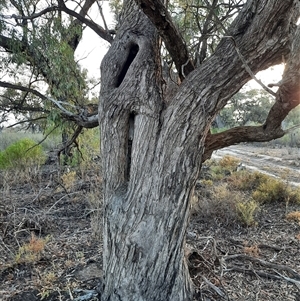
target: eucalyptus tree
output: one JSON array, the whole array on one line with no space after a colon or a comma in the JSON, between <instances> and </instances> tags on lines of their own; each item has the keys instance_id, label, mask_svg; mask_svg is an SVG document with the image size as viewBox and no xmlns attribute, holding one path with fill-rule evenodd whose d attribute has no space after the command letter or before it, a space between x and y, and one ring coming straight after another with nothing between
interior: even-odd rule
<instances>
[{"instance_id":1,"label":"eucalyptus tree","mask_svg":"<svg viewBox=\"0 0 300 301\"><path fill-rule=\"evenodd\" d=\"M79 65L75 58L75 52L80 42L85 25L80 19L84 21L90 8L97 1L81 1L70 11L72 15L62 12L68 9L62 0L54 6L45 1L36 0L32 1L12 0L0 2L0 41L1 55L0 108L2 112L3 120L7 120L9 115L20 116L20 124L25 122L31 126L38 124L44 129L46 134L50 133L54 128L60 128L63 137L70 137L74 134L72 143L83 127L94 127L98 125L96 109L93 119L90 114L90 86L94 84L87 76L87 71Z\"/></svg>"},{"instance_id":2,"label":"eucalyptus tree","mask_svg":"<svg viewBox=\"0 0 300 301\"><path fill-rule=\"evenodd\" d=\"M286 134L280 125L290 111L299 104L299 63L300 29L296 26L299 15L299 1L294 0L202 1L176 1L164 4L158 0L124 0L115 31L98 25L94 22L71 11L62 0L47 9L74 15L82 22L97 31L99 36L109 41L111 45L101 64L101 87L98 117L101 131L101 147L103 162L104 233L103 238L103 266L104 276L101 295L101 300L173 300L178 301L193 300L193 288L184 256L185 234L189 218L190 200L203 163L214 150L237 143L249 141L268 141ZM276 98L262 126L241 126L216 134L210 133L210 127L217 114L240 89L260 71L283 61L287 63L281 83L271 83L279 87L276 93L265 87ZM81 119L73 114L72 119L83 127L91 124L87 118L84 124ZM193 30L188 30L187 25L197 28L193 37ZM186 19L175 16L180 13L186 13ZM186 21L184 28L180 27L182 20ZM22 15L19 20L28 20Z\"/></svg>"}]
</instances>

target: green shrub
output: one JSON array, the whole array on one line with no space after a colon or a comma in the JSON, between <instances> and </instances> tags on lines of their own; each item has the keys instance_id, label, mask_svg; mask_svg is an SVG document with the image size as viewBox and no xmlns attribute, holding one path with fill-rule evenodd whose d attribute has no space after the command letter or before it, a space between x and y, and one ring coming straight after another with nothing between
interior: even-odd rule
<instances>
[{"instance_id":1,"label":"green shrub","mask_svg":"<svg viewBox=\"0 0 300 301\"><path fill-rule=\"evenodd\" d=\"M224 177L229 175L237 170L238 165L240 161L237 158L229 156L224 156L223 158L217 161L215 160L211 160L207 161L206 165L209 167L210 173L212 180L222 180Z\"/></svg>"},{"instance_id":2,"label":"green shrub","mask_svg":"<svg viewBox=\"0 0 300 301\"><path fill-rule=\"evenodd\" d=\"M0 169L23 167L28 166L34 164L42 164L45 160L45 155L41 146L36 144L33 140L26 138L14 143L7 147L4 151L0 152Z\"/></svg>"},{"instance_id":3,"label":"green shrub","mask_svg":"<svg viewBox=\"0 0 300 301\"><path fill-rule=\"evenodd\" d=\"M240 201L236 203L236 208L239 218L241 221L243 223L248 226L255 225L255 221L254 214L258 207L259 206L258 203L252 200L250 201Z\"/></svg>"},{"instance_id":4,"label":"green shrub","mask_svg":"<svg viewBox=\"0 0 300 301\"><path fill-rule=\"evenodd\" d=\"M277 202L275 201L290 203L300 202L300 188L293 188L286 183L280 180L268 177L264 181L263 180L254 192L253 192L252 196L254 200L261 202Z\"/></svg>"},{"instance_id":5,"label":"green shrub","mask_svg":"<svg viewBox=\"0 0 300 301\"><path fill-rule=\"evenodd\" d=\"M96 129L83 130L77 139L77 143L80 149L73 147L71 151L72 155L68 157L61 154L61 164L65 164L69 166L74 167L89 168L93 162L93 158L94 158L100 155L100 137L99 128L94 128Z\"/></svg>"}]
</instances>

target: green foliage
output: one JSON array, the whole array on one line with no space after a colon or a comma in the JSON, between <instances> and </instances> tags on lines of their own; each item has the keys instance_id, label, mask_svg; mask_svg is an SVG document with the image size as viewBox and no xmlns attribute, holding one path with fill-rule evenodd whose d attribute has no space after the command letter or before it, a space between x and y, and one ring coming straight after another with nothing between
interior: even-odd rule
<instances>
[{"instance_id":1,"label":"green foliage","mask_svg":"<svg viewBox=\"0 0 300 301\"><path fill-rule=\"evenodd\" d=\"M271 144L287 146L291 147L295 147L300 148L300 129L294 129L296 130L292 131L281 138L275 140L269 143ZM294 126L295 125L291 125L289 126L285 126L286 128ZM299 114L300 116L300 113Z\"/></svg>"},{"instance_id":2,"label":"green foliage","mask_svg":"<svg viewBox=\"0 0 300 301\"><path fill-rule=\"evenodd\" d=\"M75 148L72 149L72 156L68 157L61 156L61 160L66 164L72 167L80 166L82 168L86 168L90 167L93 163L93 159L99 156L100 152L100 133L98 127L93 129L83 130L77 139L77 144L78 142L79 149Z\"/></svg>"},{"instance_id":3,"label":"green foliage","mask_svg":"<svg viewBox=\"0 0 300 301\"><path fill-rule=\"evenodd\" d=\"M61 144L61 135L57 134L53 134L49 137L47 139L43 140L46 137L41 133L33 133L29 132L17 131L3 130L0 135L0 151L2 151L12 144L22 139L27 138L33 141L38 145L41 141L41 145L44 151L48 151L52 150L57 147L58 144Z\"/></svg>"},{"instance_id":4,"label":"green foliage","mask_svg":"<svg viewBox=\"0 0 300 301\"><path fill-rule=\"evenodd\" d=\"M207 164L210 168L211 175L213 179L217 180L221 180L225 176L230 174L236 170L238 166L239 162L239 160L233 157L229 156L224 156L223 158L216 163L216 161L212 160L208 162L207 163Z\"/></svg>"},{"instance_id":5,"label":"green foliage","mask_svg":"<svg viewBox=\"0 0 300 301\"><path fill-rule=\"evenodd\" d=\"M1 57L0 66L15 85L28 86L61 102L66 109L76 114L79 113L77 109L87 103L90 96L89 85L96 85L87 78L87 71L82 69L74 54L79 41L82 35L83 26L72 17L57 11L48 13L39 18L34 18L30 21L18 22L13 19L8 21L0 17L0 31L5 29L5 34L9 39L9 45ZM51 101L42 100L28 91L14 91L10 89L1 89L0 108L4 108L20 117L32 119L44 118L37 121L47 134L53 129L57 127L57 131L63 131L61 114ZM30 15L36 11L41 4L39 0L28 1L20 0L14 4L6 1L0 3L1 13L10 15L14 14L19 15L23 13Z\"/></svg>"},{"instance_id":6,"label":"green foliage","mask_svg":"<svg viewBox=\"0 0 300 301\"><path fill-rule=\"evenodd\" d=\"M114 15L114 19L117 20L118 20L120 15L123 4L123 1L121 0L112 0L110 1L109 2L110 8Z\"/></svg>"},{"instance_id":7,"label":"green foliage","mask_svg":"<svg viewBox=\"0 0 300 301\"><path fill-rule=\"evenodd\" d=\"M20 140L7 147L4 151L0 152L0 169L13 168L22 168L34 164L39 164L43 163L45 159L45 155L41 145L37 145L33 140L27 138Z\"/></svg>"},{"instance_id":8,"label":"green foliage","mask_svg":"<svg viewBox=\"0 0 300 301\"><path fill-rule=\"evenodd\" d=\"M258 203L253 200L249 200L251 201L238 201L236 204L236 209L240 219L242 222L243 223L248 226L255 225L255 219L254 214L256 210L257 210L259 206Z\"/></svg>"},{"instance_id":9,"label":"green foliage","mask_svg":"<svg viewBox=\"0 0 300 301\"><path fill-rule=\"evenodd\" d=\"M292 110L286 118L284 122L286 125L286 127L291 127L296 125L300 125L300 107L299 105L294 109Z\"/></svg>"}]
</instances>

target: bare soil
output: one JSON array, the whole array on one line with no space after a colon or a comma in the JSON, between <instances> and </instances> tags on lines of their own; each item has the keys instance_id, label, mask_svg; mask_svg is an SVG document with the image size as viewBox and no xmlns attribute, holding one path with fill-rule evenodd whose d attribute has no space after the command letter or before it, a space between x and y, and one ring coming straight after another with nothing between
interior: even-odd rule
<instances>
[{"instance_id":1,"label":"bare soil","mask_svg":"<svg viewBox=\"0 0 300 301\"><path fill-rule=\"evenodd\" d=\"M47 166L41 171L20 172L16 173L2 172L0 181L0 301L38 301L42 299L47 301L62 300L98 300L102 276L101 237L97 222L101 215L101 207L96 206L96 200L101 198L101 174L94 172L100 169L96 165L90 172L82 171L79 178L68 183L62 181L63 171L54 166ZM299 221L286 220L286 212L300 210L300 205L270 204L261 207L256 217L257 223L254 227L246 227L235 221L193 212L187 235L186 256L196 291L195 300L231 300L272 301L277 300L300 301L300 226ZM216 152L216 156L231 155L238 157L247 168L255 168L273 174L278 177L285 176L288 180L299 184L299 150L257 148L246 146L240 146ZM37 246L38 239L46 243L41 249L35 247L24 253L24 246L32 245Z\"/></svg>"}]
</instances>

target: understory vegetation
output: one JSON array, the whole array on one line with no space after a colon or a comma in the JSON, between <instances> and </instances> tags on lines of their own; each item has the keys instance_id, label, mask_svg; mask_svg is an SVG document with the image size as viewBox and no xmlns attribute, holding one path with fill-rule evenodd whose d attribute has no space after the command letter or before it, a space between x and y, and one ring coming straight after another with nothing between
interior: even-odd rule
<instances>
[{"instance_id":1,"label":"understory vegetation","mask_svg":"<svg viewBox=\"0 0 300 301\"><path fill-rule=\"evenodd\" d=\"M285 173L280 180L256 171L252 172L240 167L240 163L238 159L229 156L225 156L220 160L210 160L205 164L202 176L198 183L199 189L196 190L193 203L193 211L206 216L217 217L225 222L232 223L240 223L247 226L256 226L255 215L258 212L260 207L267 203L280 203L286 205L287 208L289 204L300 204L300 188L290 185L289 181L285 179Z\"/></svg>"},{"instance_id":2,"label":"understory vegetation","mask_svg":"<svg viewBox=\"0 0 300 301\"><path fill-rule=\"evenodd\" d=\"M42 161L28 160L29 153L24 146L30 146L35 151L30 158L45 158L49 151L43 144L37 146L34 140L27 138L13 143L1 152L2 156L16 154L15 164L2 165L0 181L1 197L0 209L1 249L0 262L1 300L18 300L18 294L23 294L30 287L33 295L42 300L68 300L82 295L83 291L90 290L96 295L95 288L101 277L101 229L102 208L100 203L102 179L99 159L96 154L99 147L97 143L89 143L90 149L81 149L80 160L70 160L68 165L60 165L56 164L46 165ZM190 266L190 273L198 291L206 283L211 283L212 279L203 282L203 277L215 277L215 267L208 268L211 263L206 266L207 271L198 269L204 259L210 262L216 257L210 255L206 258L208 245L212 253L217 252L214 235L226 229L227 233L236 233L237 229L248 237L244 242L240 253L249 256L248 260L261 257L261 248L252 234L262 226L262 220L267 219L268 211L282 210L280 220L288 225L293 224L298 227L300 216L300 188L292 186L289 182L287 172L283 172L280 180L258 172L246 170L237 158L226 156L220 160L212 159L205 162L192 199L191 221L187 238L188 246L192 247L187 256ZM198 235L207 230L211 235L206 237L206 248L199 247L203 238ZM99 133L98 132L80 138L86 141L99 141L93 137ZM80 273L87 268L87 276ZM300 231L295 237L300 239ZM9 151L16 148L20 151ZM24 161L28 164L18 164ZM17 285L17 290L11 289ZM220 247L227 244L223 242Z\"/></svg>"}]
</instances>

